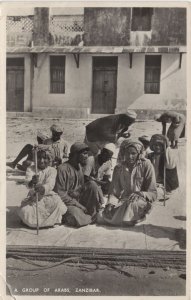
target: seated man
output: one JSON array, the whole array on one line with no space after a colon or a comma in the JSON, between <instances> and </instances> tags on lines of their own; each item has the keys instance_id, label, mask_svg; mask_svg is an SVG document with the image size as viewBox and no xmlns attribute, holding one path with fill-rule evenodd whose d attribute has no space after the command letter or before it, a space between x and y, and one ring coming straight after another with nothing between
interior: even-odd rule
<instances>
[{"instance_id":1,"label":"seated man","mask_svg":"<svg viewBox=\"0 0 191 300\"><path fill-rule=\"evenodd\" d=\"M88 145L93 155L97 155L100 149L101 150L106 144L110 143L114 143L115 144L120 137L122 137L126 138L130 136L129 129L129 128L135 121L137 114L133 111L126 111L128 112L122 114L112 115L100 118L97 119L90 123L86 126L86 134L84 142Z\"/></svg>"},{"instance_id":2,"label":"seated man","mask_svg":"<svg viewBox=\"0 0 191 300\"><path fill-rule=\"evenodd\" d=\"M54 154L54 158L52 162L53 166L56 166L62 163L63 158L67 158L68 156L68 143L61 138L63 131L58 125L51 125L50 129L52 133L52 137L51 138L47 138L43 135L40 133L38 133L37 138L38 143L41 144L47 145L47 148L52 149ZM29 144L28 144L23 147L23 148L18 155L14 161L6 163L6 165L14 169L17 165L18 170L26 171L28 167L32 164L33 160L33 145ZM18 164L25 156L26 158L27 159L23 161L22 165Z\"/></svg>"},{"instance_id":3,"label":"seated man","mask_svg":"<svg viewBox=\"0 0 191 300\"><path fill-rule=\"evenodd\" d=\"M179 183L177 171L177 166L176 161L177 159L174 151L169 147L169 143L168 138L161 134L156 134L151 137L150 146L150 147L153 152L148 155L148 158L152 163L154 167L157 185L158 185L158 198L161 202L163 200L163 196L161 194L160 190L165 188L168 193L178 188L179 187ZM165 176L165 183L164 180L164 174Z\"/></svg>"},{"instance_id":4,"label":"seated man","mask_svg":"<svg viewBox=\"0 0 191 300\"><path fill-rule=\"evenodd\" d=\"M149 136L145 135L141 136L138 138L141 143L142 143L144 148L143 153L143 155L146 159L148 156L152 151L150 148L150 140Z\"/></svg>"},{"instance_id":5,"label":"seated man","mask_svg":"<svg viewBox=\"0 0 191 300\"><path fill-rule=\"evenodd\" d=\"M111 180L112 168L112 163L111 159L114 153L115 149L115 145L111 143L108 144L104 146L104 147L99 154L94 157L95 156L89 156L87 160L85 165L83 166L82 167L85 179L85 181L92 180L96 182L101 188L104 195L107 195L108 193L109 188Z\"/></svg>"},{"instance_id":6,"label":"seated man","mask_svg":"<svg viewBox=\"0 0 191 300\"><path fill-rule=\"evenodd\" d=\"M62 215L66 214L67 208L58 195L53 190L55 183L57 173L55 169L50 166L52 160L54 156L50 150L39 147L37 154L37 169L38 175L35 175L35 166L31 167L27 175L28 186L30 190L26 198L21 202L21 206L18 210L18 214L21 219L23 223L32 228L36 228L37 226L36 197L38 193L38 214L39 226L40 228L45 227L53 226L56 224L61 224L62 219Z\"/></svg>"},{"instance_id":7,"label":"seated man","mask_svg":"<svg viewBox=\"0 0 191 300\"><path fill-rule=\"evenodd\" d=\"M102 194L100 194L100 190L97 185L94 181L84 182L84 176L81 165L85 165L86 161L88 157L88 146L83 143L77 142L72 145L70 149L69 160L58 167L57 179L56 180L55 191L58 193L62 200L66 205L68 210L64 217L63 222L71 226L76 227L80 227L92 223L95 219L98 212L103 202Z\"/></svg>"},{"instance_id":8,"label":"seated man","mask_svg":"<svg viewBox=\"0 0 191 300\"><path fill-rule=\"evenodd\" d=\"M102 214L98 216L98 223L105 223L117 226L132 226L144 220L146 216L150 211L152 206L153 201L155 201L157 196L156 182L155 178L154 169L151 163L148 159L142 157L143 145L139 140L133 139L128 139L123 141L120 147L120 151L123 162L123 164L116 165L113 175L111 186L110 186L108 203L105 208Z\"/></svg>"}]
</instances>

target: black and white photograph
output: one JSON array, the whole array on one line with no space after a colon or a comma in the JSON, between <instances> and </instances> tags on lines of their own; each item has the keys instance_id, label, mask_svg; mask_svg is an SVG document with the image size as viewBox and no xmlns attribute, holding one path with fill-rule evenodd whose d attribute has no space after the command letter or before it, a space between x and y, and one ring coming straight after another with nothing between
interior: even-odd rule
<instances>
[{"instance_id":1,"label":"black and white photograph","mask_svg":"<svg viewBox=\"0 0 191 300\"><path fill-rule=\"evenodd\" d=\"M126 2L60 2L51 2L17 2L4 4L4 11L6 29L5 62L6 150L5 158L6 186L6 294L16 299L20 296L153 296L188 296L186 226L187 220L187 177L188 99L188 31L189 7L186 2L135 2L131 5Z\"/></svg>"}]
</instances>

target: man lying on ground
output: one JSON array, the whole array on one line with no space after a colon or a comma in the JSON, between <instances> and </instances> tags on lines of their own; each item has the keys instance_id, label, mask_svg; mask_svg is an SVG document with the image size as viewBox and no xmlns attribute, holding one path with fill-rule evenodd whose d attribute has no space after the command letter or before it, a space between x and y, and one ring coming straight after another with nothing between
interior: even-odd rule
<instances>
[{"instance_id":1,"label":"man lying on ground","mask_svg":"<svg viewBox=\"0 0 191 300\"><path fill-rule=\"evenodd\" d=\"M60 196L62 200L66 205L68 210L63 219L64 223L70 226L76 227L80 227L94 222L96 217L97 213L101 207L104 202L102 193L100 193L100 189L97 184L93 181L84 182L84 175L81 166L85 165L86 161L88 157L88 146L83 143L77 142L72 145L70 149L69 160L58 167L57 172L57 177L56 181L55 190Z\"/></svg>"},{"instance_id":2,"label":"man lying on ground","mask_svg":"<svg viewBox=\"0 0 191 300\"><path fill-rule=\"evenodd\" d=\"M143 145L139 140L133 139L127 139L122 142L120 149L121 155L123 158L123 164L119 164L115 167L109 193L108 203L102 213L98 217L98 223L104 223L117 226L132 226L144 220L146 216L150 211L152 206L152 202L156 200L157 196L156 181L155 179L154 168L149 160L141 156L143 149Z\"/></svg>"},{"instance_id":3,"label":"man lying on ground","mask_svg":"<svg viewBox=\"0 0 191 300\"><path fill-rule=\"evenodd\" d=\"M28 186L30 189L27 198L22 201L21 206L18 210L18 214L24 224L28 225L29 227L36 228L37 226L36 203L36 196L38 193L38 214L39 226L40 228L53 226L56 224L61 224L62 220L62 215L66 214L67 208L58 195L53 190L55 183L57 173L56 169L50 166L54 156L51 150L42 148L39 146L37 154L37 161L38 175L35 175L35 166L30 167L30 172L28 172Z\"/></svg>"},{"instance_id":4,"label":"man lying on ground","mask_svg":"<svg viewBox=\"0 0 191 300\"><path fill-rule=\"evenodd\" d=\"M153 152L148 155L148 158L152 163L154 167L157 185L158 195L158 200L162 201L163 199L164 201L164 187L169 195L171 192L179 187L179 183L177 169L177 165L176 160L177 162L176 152L172 150L169 146L169 141L167 137L161 134L156 134L151 137L150 143L150 147ZM164 180L164 174L165 176L165 183Z\"/></svg>"},{"instance_id":5,"label":"man lying on ground","mask_svg":"<svg viewBox=\"0 0 191 300\"><path fill-rule=\"evenodd\" d=\"M68 143L61 138L63 131L58 125L51 125L50 129L52 133L52 137L51 138L47 138L40 133L37 136L37 138L38 144L43 144L48 146L46 147L53 150L54 157L52 162L53 166L57 166L62 163L63 159L68 157ZM18 155L14 161L5 163L7 166L13 168L13 170L16 166L19 170L26 171L28 167L32 165L33 161L33 146L34 145L28 144L23 147L23 148ZM22 164L18 164L25 156L26 158L27 159L23 161Z\"/></svg>"},{"instance_id":6,"label":"man lying on ground","mask_svg":"<svg viewBox=\"0 0 191 300\"><path fill-rule=\"evenodd\" d=\"M130 127L135 121L137 114L133 111L126 111L128 112L122 114L112 115L100 118L97 119L90 123L86 126L86 134L84 142L88 145L93 154L94 155L98 154L99 150L101 150L105 145L109 143L113 143L115 144L120 137L122 137L126 138L130 136L130 132L129 131Z\"/></svg>"}]
</instances>

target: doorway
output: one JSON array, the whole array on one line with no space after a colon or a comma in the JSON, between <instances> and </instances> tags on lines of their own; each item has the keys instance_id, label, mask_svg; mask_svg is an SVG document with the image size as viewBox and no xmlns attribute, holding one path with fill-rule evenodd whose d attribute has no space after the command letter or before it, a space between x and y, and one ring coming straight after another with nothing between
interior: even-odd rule
<instances>
[{"instance_id":1,"label":"doorway","mask_svg":"<svg viewBox=\"0 0 191 300\"><path fill-rule=\"evenodd\" d=\"M24 58L7 58L7 63L6 70L7 68L6 81L6 103L7 111L18 112L23 112L24 110Z\"/></svg>"},{"instance_id":2,"label":"doorway","mask_svg":"<svg viewBox=\"0 0 191 300\"><path fill-rule=\"evenodd\" d=\"M116 104L117 86L117 75L118 57L112 57L114 56L107 57L103 56L105 57L93 57L93 84L92 107L92 113L108 114L112 114L115 113Z\"/></svg>"}]
</instances>

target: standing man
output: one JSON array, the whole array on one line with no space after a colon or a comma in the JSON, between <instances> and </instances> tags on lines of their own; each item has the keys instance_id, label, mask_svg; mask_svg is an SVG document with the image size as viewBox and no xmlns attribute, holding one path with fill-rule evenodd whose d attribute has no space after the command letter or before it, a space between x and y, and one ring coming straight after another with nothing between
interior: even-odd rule
<instances>
[{"instance_id":1,"label":"standing man","mask_svg":"<svg viewBox=\"0 0 191 300\"><path fill-rule=\"evenodd\" d=\"M178 148L178 139L184 137L185 137L185 117L183 114L176 112L170 111L162 114L159 114L155 115L154 119L157 121L162 123L162 134L165 135L166 135L166 123L171 123L171 124L167 132L167 136L169 139L171 143L171 148L176 149Z\"/></svg>"},{"instance_id":2,"label":"standing man","mask_svg":"<svg viewBox=\"0 0 191 300\"><path fill-rule=\"evenodd\" d=\"M134 123L137 116L137 114L133 111L127 111L127 112L123 114L111 115L105 117L99 118L90 123L86 126L86 131L85 142L89 147L93 154L94 155L98 154L99 150L101 150L105 145L109 143L113 143L115 144L120 137L128 138L130 135L129 131L129 127Z\"/></svg>"}]
</instances>

